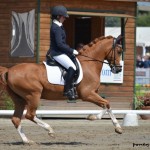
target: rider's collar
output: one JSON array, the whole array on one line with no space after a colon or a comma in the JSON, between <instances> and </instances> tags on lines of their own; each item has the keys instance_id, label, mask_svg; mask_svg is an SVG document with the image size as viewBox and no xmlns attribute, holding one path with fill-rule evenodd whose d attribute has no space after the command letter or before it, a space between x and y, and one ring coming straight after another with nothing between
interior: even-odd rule
<instances>
[{"instance_id":1,"label":"rider's collar","mask_svg":"<svg viewBox=\"0 0 150 150\"><path fill-rule=\"evenodd\" d=\"M62 25L62 23L55 19L54 18L53 23L54 23L61 27Z\"/></svg>"}]
</instances>

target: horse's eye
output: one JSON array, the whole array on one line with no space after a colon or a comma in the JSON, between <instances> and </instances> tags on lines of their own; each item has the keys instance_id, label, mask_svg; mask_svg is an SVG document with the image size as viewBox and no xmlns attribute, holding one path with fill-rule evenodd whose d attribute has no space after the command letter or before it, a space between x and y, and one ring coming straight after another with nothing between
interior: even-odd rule
<instances>
[{"instance_id":1,"label":"horse's eye","mask_svg":"<svg viewBox=\"0 0 150 150\"><path fill-rule=\"evenodd\" d=\"M118 52L118 55L121 55L122 53L123 52Z\"/></svg>"},{"instance_id":2,"label":"horse's eye","mask_svg":"<svg viewBox=\"0 0 150 150\"><path fill-rule=\"evenodd\" d=\"M120 56L122 52L118 52L118 53Z\"/></svg>"}]
</instances>

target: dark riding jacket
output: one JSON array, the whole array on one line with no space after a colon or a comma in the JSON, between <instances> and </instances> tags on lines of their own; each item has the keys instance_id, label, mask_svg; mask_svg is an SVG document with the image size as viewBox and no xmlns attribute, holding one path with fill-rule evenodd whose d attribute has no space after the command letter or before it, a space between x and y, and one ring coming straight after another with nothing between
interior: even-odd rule
<instances>
[{"instance_id":1,"label":"dark riding jacket","mask_svg":"<svg viewBox=\"0 0 150 150\"><path fill-rule=\"evenodd\" d=\"M63 26L59 26L59 25L53 22L51 26L50 37L50 49L47 54L51 53L50 54L53 58L53 56L57 56L63 54L68 54L66 55L71 56L73 54L73 50L75 49L70 48L69 45L66 44L66 34L64 29Z\"/></svg>"}]
</instances>

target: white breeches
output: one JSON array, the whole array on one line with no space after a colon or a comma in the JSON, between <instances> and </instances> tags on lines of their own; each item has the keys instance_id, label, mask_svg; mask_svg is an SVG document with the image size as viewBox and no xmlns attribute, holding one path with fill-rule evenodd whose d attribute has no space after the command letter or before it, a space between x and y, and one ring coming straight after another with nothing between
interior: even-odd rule
<instances>
[{"instance_id":1,"label":"white breeches","mask_svg":"<svg viewBox=\"0 0 150 150\"><path fill-rule=\"evenodd\" d=\"M76 70L76 66L75 65L69 57L65 54L60 54L62 55L54 56L53 58L64 67L67 69L69 69L69 67L71 67L75 70Z\"/></svg>"}]
</instances>

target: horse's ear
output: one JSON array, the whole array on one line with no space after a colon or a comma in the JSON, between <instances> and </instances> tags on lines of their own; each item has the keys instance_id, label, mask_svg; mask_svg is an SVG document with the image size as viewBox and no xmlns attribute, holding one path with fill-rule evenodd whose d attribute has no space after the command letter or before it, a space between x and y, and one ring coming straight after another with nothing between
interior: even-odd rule
<instances>
[{"instance_id":1,"label":"horse's ear","mask_svg":"<svg viewBox=\"0 0 150 150\"><path fill-rule=\"evenodd\" d=\"M116 40L116 44L118 44L122 45L123 36L121 35L119 35Z\"/></svg>"}]
</instances>

